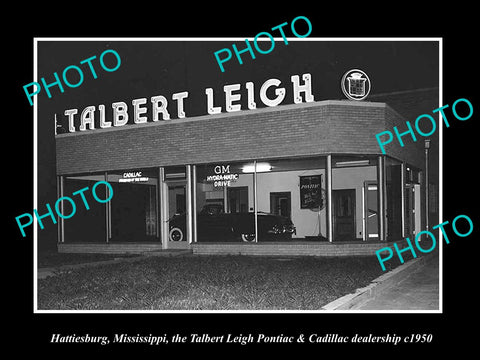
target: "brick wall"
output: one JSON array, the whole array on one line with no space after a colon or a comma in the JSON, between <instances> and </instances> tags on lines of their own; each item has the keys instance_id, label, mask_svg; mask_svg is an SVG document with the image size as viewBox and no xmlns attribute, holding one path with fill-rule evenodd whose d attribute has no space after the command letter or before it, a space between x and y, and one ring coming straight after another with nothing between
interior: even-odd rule
<instances>
[{"instance_id":1,"label":"brick wall","mask_svg":"<svg viewBox=\"0 0 480 360\"><path fill-rule=\"evenodd\" d=\"M238 244L234 243L225 244L217 243L195 243L191 245L194 254L201 255L250 255L273 256L372 256L376 256L376 251L388 246L388 243L379 242L373 243L368 242L346 243L317 243L279 242L275 243Z\"/></svg>"},{"instance_id":2,"label":"brick wall","mask_svg":"<svg viewBox=\"0 0 480 360\"><path fill-rule=\"evenodd\" d=\"M388 246L394 246L389 243L378 242L372 243L368 242L346 243L325 243L279 242L277 243L254 243L250 244L242 243L195 243L191 245L191 250L194 254L201 255L249 255L272 256L376 256L376 251ZM66 243L58 243L58 251L62 253L106 253L111 254L140 253L147 253L161 250L161 243L124 243L95 244L89 243L78 244ZM400 250L404 247L400 244ZM405 258L409 255L404 253ZM183 249L188 252L188 248Z\"/></svg>"},{"instance_id":3,"label":"brick wall","mask_svg":"<svg viewBox=\"0 0 480 360\"><path fill-rule=\"evenodd\" d=\"M56 137L57 174L65 174L145 167L178 165L254 159L260 159L341 153L381 154L374 134L391 128L391 124L404 121L398 114L383 103L343 101L321 101L312 103L296 104L231 113L165 121L114 128L90 130L68 134L61 134ZM409 158L411 163L423 154L415 147L398 148L391 146L391 154L400 158Z\"/></svg>"},{"instance_id":4,"label":"brick wall","mask_svg":"<svg viewBox=\"0 0 480 360\"><path fill-rule=\"evenodd\" d=\"M398 159L403 160L416 167L422 169L425 167L424 142L424 138L416 132L414 120L409 120L417 141L414 141L409 133L401 137L404 144L403 148L400 144L394 132L393 127L396 126L400 134L408 130L406 123L407 119L403 118L396 112L387 106L385 114L386 131L392 132L393 136L393 141L385 146L386 153L391 156Z\"/></svg>"}]
</instances>

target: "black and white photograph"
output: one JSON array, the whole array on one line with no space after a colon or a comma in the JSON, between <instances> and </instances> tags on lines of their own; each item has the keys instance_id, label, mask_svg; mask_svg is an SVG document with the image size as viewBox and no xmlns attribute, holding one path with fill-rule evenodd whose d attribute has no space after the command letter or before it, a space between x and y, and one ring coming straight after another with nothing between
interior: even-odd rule
<instances>
[{"instance_id":1,"label":"black and white photograph","mask_svg":"<svg viewBox=\"0 0 480 360\"><path fill-rule=\"evenodd\" d=\"M264 38L223 40L163 39L36 39L39 74L62 74L57 83L42 79L25 90L43 89L47 96L38 95L38 193L58 195L50 204L56 225L42 202L36 206L43 229L38 228L37 310L220 310L426 310L440 310L438 251L434 233L424 231L439 223L439 138L433 110L439 108L440 39L363 39L271 38L264 34ZM416 279L411 278L411 287L396 288L396 282L421 268L428 274L429 293L418 292ZM17 218L21 231L30 231L29 216ZM293 24L304 24L303 37L312 26L308 18L300 17ZM372 298L370 284L386 290ZM230 61L211 61L214 54L221 60L233 52ZM468 103L456 105L463 116ZM61 58L65 69L54 72ZM416 114L431 114L412 122ZM60 282L64 291L57 293Z\"/></svg>"},{"instance_id":2,"label":"black and white photograph","mask_svg":"<svg viewBox=\"0 0 480 360\"><path fill-rule=\"evenodd\" d=\"M49 32L35 31L22 43L27 55L16 67L25 70L15 82L15 108L29 116L13 133L22 140L12 142L12 149L26 167L8 171L8 179L21 178L25 190L8 213L14 241L20 246L11 257L21 256L22 294L21 310L37 330L36 344L49 349L148 349L154 353L191 346L239 348L297 346L306 348L339 347L406 348L439 346L446 340L453 316L469 317L457 303L473 290L475 267L471 259L477 223L472 150L477 102L470 89L455 85L475 82L475 70L458 67L460 44L445 32L372 32L320 31L321 18L308 12L294 11L254 20L233 31L188 32L196 26L138 35L127 31ZM340 23L360 21L363 15L351 13ZM451 334L457 342L463 335Z\"/></svg>"}]
</instances>

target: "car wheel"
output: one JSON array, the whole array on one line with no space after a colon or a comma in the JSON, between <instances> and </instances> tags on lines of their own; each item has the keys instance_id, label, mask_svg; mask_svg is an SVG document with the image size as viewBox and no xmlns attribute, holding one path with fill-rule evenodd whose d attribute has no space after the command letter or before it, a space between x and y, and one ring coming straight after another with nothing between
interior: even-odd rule
<instances>
[{"instance_id":1,"label":"car wheel","mask_svg":"<svg viewBox=\"0 0 480 360\"><path fill-rule=\"evenodd\" d=\"M170 241L182 241L184 236L183 237L183 232L180 228L176 227L175 227L171 229L169 233L169 237Z\"/></svg>"},{"instance_id":2,"label":"car wheel","mask_svg":"<svg viewBox=\"0 0 480 360\"><path fill-rule=\"evenodd\" d=\"M255 240L255 234L241 234L241 237L244 242L254 242Z\"/></svg>"}]
</instances>

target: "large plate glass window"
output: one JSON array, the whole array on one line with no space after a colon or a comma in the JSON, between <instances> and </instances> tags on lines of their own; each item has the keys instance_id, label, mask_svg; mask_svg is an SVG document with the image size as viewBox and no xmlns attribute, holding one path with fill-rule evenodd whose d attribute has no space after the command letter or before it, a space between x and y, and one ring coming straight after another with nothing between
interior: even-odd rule
<instances>
[{"instance_id":1,"label":"large plate glass window","mask_svg":"<svg viewBox=\"0 0 480 360\"><path fill-rule=\"evenodd\" d=\"M158 200L158 168L152 168L148 169L140 168L109 171L107 178L113 189L114 194L109 204L110 208L111 220L109 239L113 242L152 242L159 241L158 216L159 211Z\"/></svg>"},{"instance_id":2,"label":"large plate glass window","mask_svg":"<svg viewBox=\"0 0 480 360\"><path fill-rule=\"evenodd\" d=\"M314 158L300 158L261 160L257 160L257 208L258 242L273 241L289 241L296 240L319 241L326 240L325 189L325 157L316 157Z\"/></svg>"},{"instance_id":3,"label":"large plate glass window","mask_svg":"<svg viewBox=\"0 0 480 360\"><path fill-rule=\"evenodd\" d=\"M76 209L75 215L70 218L63 220L64 241L67 243L78 242L86 243L84 242L105 243L106 213L105 208L107 204L96 201L92 193L93 186L99 181L105 181L104 173L94 173L90 174L65 176L63 182L63 195L71 197L75 201ZM106 187L103 183L95 187L95 192L98 198L102 199L106 199ZM70 195L84 188L88 187L89 190L81 191L89 208L88 210L82 201L80 194L74 196ZM64 207L70 206L66 201ZM70 213L66 209L63 213Z\"/></svg>"},{"instance_id":4,"label":"large plate glass window","mask_svg":"<svg viewBox=\"0 0 480 360\"><path fill-rule=\"evenodd\" d=\"M402 165L400 161L386 157L386 203L387 233L387 240L394 240L402 238Z\"/></svg>"},{"instance_id":5,"label":"large plate glass window","mask_svg":"<svg viewBox=\"0 0 480 360\"><path fill-rule=\"evenodd\" d=\"M253 161L240 162L216 163L196 166L196 226L197 242L255 242L254 197L254 188Z\"/></svg>"}]
</instances>

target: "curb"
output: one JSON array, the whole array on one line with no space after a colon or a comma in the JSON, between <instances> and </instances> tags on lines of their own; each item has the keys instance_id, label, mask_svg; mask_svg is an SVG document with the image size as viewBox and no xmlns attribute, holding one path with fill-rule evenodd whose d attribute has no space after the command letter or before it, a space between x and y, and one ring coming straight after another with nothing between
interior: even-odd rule
<instances>
[{"instance_id":1,"label":"curb","mask_svg":"<svg viewBox=\"0 0 480 360\"><path fill-rule=\"evenodd\" d=\"M177 250L167 251L154 251L141 253L137 256L133 257L126 257L116 258L112 260L107 260L84 263L77 264L65 265L55 267L45 268L39 268L37 271L37 279L44 279L50 276L55 276L63 271L74 270L83 268L88 267L92 267L104 265L115 264L123 262L134 262L138 261L152 257L173 257L191 254L191 250Z\"/></svg>"},{"instance_id":2,"label":"curb","mask_svg":"<svg viewBox=\"0 0 480 360\"><path fill-rule=\"evenodd\" d=\"M351 293L341 297L327 304L320 309L324 310L352 310L357 309L363 304L379 295L383 292L396 285L424 266L429 262L432 256L438 256L438 252L432 254L411 260L380 276L375 279L368 285L364 287L356 289L354 293Z\"/></svg>"}]
</instances>

